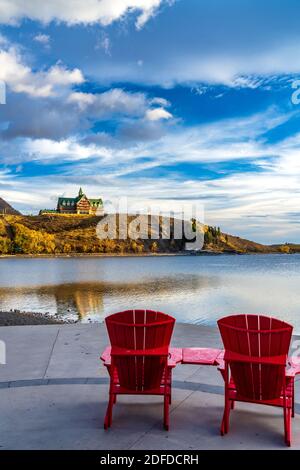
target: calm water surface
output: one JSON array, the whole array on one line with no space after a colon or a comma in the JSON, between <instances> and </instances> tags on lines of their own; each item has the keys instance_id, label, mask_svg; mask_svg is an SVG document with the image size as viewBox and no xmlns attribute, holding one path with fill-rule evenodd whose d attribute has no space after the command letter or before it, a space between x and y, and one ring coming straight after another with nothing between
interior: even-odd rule
<instances>
[{"instance_id":1,"label":"calm water surface","mask_svg":"<svg viewBox=\"0 0 300 470\"><path fill-rule=\"evenodd\" d=\"M216 319L224 315L241 312L270 314L291 322L299 334L300 330L300 255L256 255L236 256L221 255L217 256L184 256L124 258L68 258L46 259L0 259L0 310L18 309L27 311L48 312L59 317L78 319L82 322L102 321L106 315L127 308L147 308L158 309L174 315L179 321L197 324L215 325Z\"/></svg>"}]
</instances>

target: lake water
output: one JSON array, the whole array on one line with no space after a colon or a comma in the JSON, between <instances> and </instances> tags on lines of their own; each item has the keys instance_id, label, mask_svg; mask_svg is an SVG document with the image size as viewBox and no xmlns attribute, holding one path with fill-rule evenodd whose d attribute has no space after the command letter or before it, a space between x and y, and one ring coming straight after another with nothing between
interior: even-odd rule
<instances>
[{"instance_id":1,"label":"lake water","mask_svg":"<svg viewBox=\"0 0 300 470\"><path fill-rule=\"evenodd\" d=\"M107 314L129 308L149 308L160 310L175 316L178 321L199 324L215 325L217 318L232 313L262 313L280 318L292 323L296 332L300 333L300 255L256 255L180 256L104 258L44 258L38 259L6 258L0 259L0 310L18 309L27 311L48 312L61 318L78 319L82 322L102 321Z\"/></svg>"}]
</instances>

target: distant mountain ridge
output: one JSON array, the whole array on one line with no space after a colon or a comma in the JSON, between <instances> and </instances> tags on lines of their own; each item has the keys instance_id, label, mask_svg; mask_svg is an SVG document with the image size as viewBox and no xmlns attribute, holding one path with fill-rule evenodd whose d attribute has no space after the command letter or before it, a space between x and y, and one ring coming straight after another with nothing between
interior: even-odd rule
<instances>
[{"instance_id":1,"label":"distant mountain ridge","mask_svg":"<svg viewBox=\"0 0 300 470\"><path fill-rule=\"evenodd\" d=\"M9 215L21 215L21 213L15 209L7 202L4 199L0 197L0 215L6 214Z\"/></svg>"}]
</instances>

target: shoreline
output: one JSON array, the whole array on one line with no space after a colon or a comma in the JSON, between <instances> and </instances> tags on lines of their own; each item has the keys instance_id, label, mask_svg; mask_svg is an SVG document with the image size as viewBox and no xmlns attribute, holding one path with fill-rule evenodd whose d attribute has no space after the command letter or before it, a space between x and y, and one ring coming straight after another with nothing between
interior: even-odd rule
<instances>
[{"instance_id":1,"label":"shoreline","mask_svg":"<svg viewBox=\"0 0 300 470\"><path fill-rule=\"evenodd\" d=\"M0 259L3 258L57 258L106 258L119 257L117 258L138 257L150 257L173 256L191 256L193 255L190 253L177 252L179 253L144 253L140 254L136 253L127 253L123 254L115 253L75 253L67 254L63 253L51 254L1 254Z\"/></svg>"},{"instance_id":2,"label":"shoreline","mask_svg":"<svg viewBox=\"0 0 300 470\"><path fill-rule=\"evenodd\" d=\"M36 259L43 258L41 259L70 258L134 258L155 257L194 256L222 256L220 255L230 256L239 255L237 256L258 255L296 255L300 253L296 252L285 253L281 252L242 252L227 251L221 252L215 251L204 251L200 252L187 252L165 253L127 253L123 254L115 253L78 253L66 254L62 253L52 254L0 254L0 259Z\"/></svg>"},{"instance_id":3,"label":"shoreline","mask_svg":"<svg viewBox=\"0 0 300 470\"><path fill-rule=\"evenodd\" d=\"M86 326L87 324L84 324L79 321L72 320L66 319L65 320L57 318L47 313L14 310L8 311L0 311L0 327L27 326L36 326L59 325L79 325ZM217 330L217 325L202 325L190 323L182 322L176 320L176 325L189 328L187 327L205 328ZM300 336L300 331L293 330L293 336ZM93 322L88 325L100 325L104 322Z\"/></svg>"},{"instance_id":4,"label":"shoreline","mask_svg":"<svg viewBox=\"0 0 300 470\"><path fill-rule=\"evenodd\" d=\"M118 254L112 253L85 253L63 254L65 253L57 254L24 254L4 255L0 255L0 259L13 258L11 259L20 258L28 259L33 258L46 258L50 259L61 258L134 258L157 257L163 257L186 256L211 256L226 255L230 255L253 254L251 253L240 253L218 252L192 253L179 252L177 253L145 253L141 254L135 253Z\"/></svg>"},{"instance_id":5,"label":"shoreline","mask_svg":"<svg viewBox=\"0 0 300 470\"><path fill-rule=\"evenodd\" d=\"M58 319L46 313L36 312L29 312L17 310L12 310L10 311L0 311L0 327L7 326L18 326L41 325L55 325L72 324L76 323L75 321Z\"/></svg>"}]
</instances>

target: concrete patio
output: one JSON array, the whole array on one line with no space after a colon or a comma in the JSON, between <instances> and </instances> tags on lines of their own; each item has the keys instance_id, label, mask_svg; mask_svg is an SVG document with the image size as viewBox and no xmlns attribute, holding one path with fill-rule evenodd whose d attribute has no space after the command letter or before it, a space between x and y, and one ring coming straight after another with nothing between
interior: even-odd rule
<instances>
[{"instance_id":1,"label":"concrete patio","mask_svg":"<svg viewBox=\"0 0 300 470\"><path fill-rule=\"evenodd\" d=\"M108 378L106 370L99 361L99 355L109 341L103 324L63 325L0 327L0 340L5 341L7 353L7 365L0 365L0 449L130 449L161 450L176 449L192 450L205 449L286 449L283 438L283 423L282 410L273 408L238 403L231 417L231 431L226 437L220 437L219 430L223 408L223 385L221 377L216 367L187 365L177 365L173 377L173 399L170 418L170 432L165 432L162 427L162 397L120 397L114 411L113 427L108 431L103 431L103 421L108 395ZM171 345L181 347L185 346L221 347L218 331L214 328L177 324ZM296 381L296 416L293 422L293 448L300 448L300 390Z\"/></svg>"}]
</instances>

